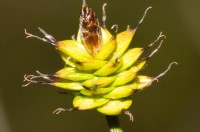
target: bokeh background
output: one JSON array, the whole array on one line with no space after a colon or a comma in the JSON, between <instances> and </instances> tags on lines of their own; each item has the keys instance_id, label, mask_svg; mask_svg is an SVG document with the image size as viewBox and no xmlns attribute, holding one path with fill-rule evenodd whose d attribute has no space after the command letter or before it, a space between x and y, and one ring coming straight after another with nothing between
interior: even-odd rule
<instances>
[{"instance_id":1,"label":"bokeh background","mask_svg":"<svg viewBox=\"0 0 200 132\"><path fill-rule=\"evenodd\" d=\"M59 107L71 107L72 96L58 94L59 90L53 87L44 85L34 85L24 88L21 87L24 73L34 74L36 70L46 73L53 73L63 67L62 62L58 54L52 46L34 39L25 39L24 29L26 28L29 32L42 36L37 29L38 25L43 28L58 40L69 39L72 35L77 33L80 13L82 1L80 0L14 0L0 0L0 17L0 132L99 132L107 132L107 125L104 116L95 111L80 111L66 112L59 115L53 115L52 111ZM179 62L179 66L174 66L167 74L159 80L159 83L155 83L147 89L132 96L134 101L130 110L133 113L135 121L131 123L125 114L120 115L121 124L126 132L200 132L200 126L200 48L200 0L195 0L117 0L87 0L88 4L96 10L97 15L101 20L101 7L104 2L108 2L107 11L107 24L109 28L114 24L118 24L121 32L129 23L133 28L142 16L145 9L149 6L154 6L149 12L143 23L138 30L130 46L143 47L150 43L159 35L162 30L167 37L158 53L151 59L147 68L143 73L148 75L155 76L162 72L167 67L170 62L175 61Z\"/></svg>"}]
</instances>

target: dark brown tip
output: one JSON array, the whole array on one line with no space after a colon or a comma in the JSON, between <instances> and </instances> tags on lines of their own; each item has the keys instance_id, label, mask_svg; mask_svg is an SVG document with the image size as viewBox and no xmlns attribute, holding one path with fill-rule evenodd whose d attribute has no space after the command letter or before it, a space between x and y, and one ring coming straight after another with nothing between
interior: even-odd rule
<instances>
[{"instance_id":1,"label":"dark brown tip","mask_svg":"<svg viewBox=\"0 0 200 132\"><path fill-rule=\"evenodd\" d=\"M90 54L95 55L97 54L101 47L102 39L100 27L98 19L97 20L96 15L92 8L88 7L88 5L84 2L83 1L82 9L80 17L80 21L81 37L85 47Z\"/></svg>"}]
</instances>

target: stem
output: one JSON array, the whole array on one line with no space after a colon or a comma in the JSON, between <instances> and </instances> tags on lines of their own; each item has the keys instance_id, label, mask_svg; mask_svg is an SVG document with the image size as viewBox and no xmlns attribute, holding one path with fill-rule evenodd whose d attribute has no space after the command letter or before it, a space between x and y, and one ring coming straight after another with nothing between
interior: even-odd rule
<instances>
[{"instance_id":1,"label":"stem","mask_svg":"<svg viewBox=\"0 0 200 132\"><path fill-rule=\"evenodd\" d=\"M107 121L109 128L109 132L123 132L123 130L121 129L119 120L118 115L111 116L107 115L106 116Z\"/></svg>"}]
</instances>

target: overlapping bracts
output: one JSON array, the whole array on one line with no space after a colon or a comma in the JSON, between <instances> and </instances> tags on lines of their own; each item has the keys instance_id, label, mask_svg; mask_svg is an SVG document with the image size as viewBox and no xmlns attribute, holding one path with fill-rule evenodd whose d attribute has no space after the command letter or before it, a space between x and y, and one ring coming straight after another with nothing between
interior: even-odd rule
<instances>
[{"instance_id":1,"label":"overlapping bracts","mask_svg":"<svg viewBox=\"0 0 200 132\"><path fill-rule=\"evenodd\" d=\"M137 91L139 91L150 85L167 71L168 71L171 65L168 68L165 72L157 77L151 77L140 75L141 71L152 56L160 47L163 41L159 39L166 37L161 34L155 41L144 48L139 47L128 49L129 46L137 29L142 22L149 8L145 11L144 15L138 24L135 28L128 28L124 31L120 33L115 32L113 35L107 30L105 22L105 4L103 7L103 26L100 26L98 19L97 19L94 11L84 2L82 8L80 19L80 27L77 35L77 39L69 40L57 41L50 35L40 28L40 31L45 35L44 39L26 32L27 37L34 37L52 44L60 54L65 64L64 68L53 74L43 74L37 71L38 75L25 75L26 86L32 83L48 84L70 91L74 94L73 106L75 109L82 110L96 109L100 112L107 115L119 115L123 110L127 110L131 106L132 102L130 96ZM159 45L149 56L141 58L141 55L158 41L160 41ZM115 25L116 30L119 28Z\"/></svg>"}]
</instances>

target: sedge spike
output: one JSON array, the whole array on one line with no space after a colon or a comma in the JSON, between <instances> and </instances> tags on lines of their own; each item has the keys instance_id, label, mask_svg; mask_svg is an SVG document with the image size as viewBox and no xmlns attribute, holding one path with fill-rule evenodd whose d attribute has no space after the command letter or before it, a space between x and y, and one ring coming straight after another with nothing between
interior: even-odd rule
<instances>
[{"instance_id":1,"label":"sedge spike","mask_svg":"<svg viewBox=\"0 0 200 132\"><path fill-rule=\"evenodd\" d=\"M70 39L58 41L51 35L38 26L38 30L42 33L44 37L40 37L30 33L24 28L26 38L35 38L51 45L58 51L64 63L63 68L52 74L43 74L37 70L35 75L24 75L24 83L23 87L26 87L32 84L44 84L53 86L64 90L63 94L72 94L74 98L72 103L73 107L69 109L61 108L56 109L52 114L59 114L66 111L79 110L89 110L94 109L106 116L111 131L123 131L119 126L118 114L124 113L129 116L130 121L134 120L133 116L129 110L128 110L132 104L132 100L130 97L138 91L141 91L163 76L171 69L172 65L179 64L175 62L170 63L166 70L157 76L153 77L141 75L143 69L146 68L149 59L159 51L166 36L161 32L155 40L145 47L128 48L134 37L135 32L143 22L148 12L153 7L148 7L144 12L142 17L133 29L129 24L124 32L119 32L119 28L117 24L115 24L110 28L114 30L113 35L106 26L106 3L103 4L102 9L102 18L101 25L94 10L83 0L81 12L80 10L79 29L77 35L73 35ZM152 47L158 43L158 46L146 57L141 58L146 50ZM111 123L113 120L116 124Z\"/></svg>"}]
</instances>

